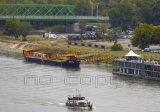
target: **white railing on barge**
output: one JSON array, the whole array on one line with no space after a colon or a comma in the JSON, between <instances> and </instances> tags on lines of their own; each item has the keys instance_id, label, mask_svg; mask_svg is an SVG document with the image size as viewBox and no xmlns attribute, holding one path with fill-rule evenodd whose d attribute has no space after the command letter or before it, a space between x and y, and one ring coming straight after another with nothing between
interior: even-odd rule
<instances>
[{"instance_id":1,"label":"white railing on barge","mask_svg":"<svg viewBox=\"0 0 160 112\"><path fill-rule=\"evenodd\" d=\"M150 64L154 64L160 66L160 63L159 65L158 61L154 61L146 60L147 61L141 60L128 60L124 58L116 58L113 60L126 62L140 63Z\"/></svg>"}]
</instances>

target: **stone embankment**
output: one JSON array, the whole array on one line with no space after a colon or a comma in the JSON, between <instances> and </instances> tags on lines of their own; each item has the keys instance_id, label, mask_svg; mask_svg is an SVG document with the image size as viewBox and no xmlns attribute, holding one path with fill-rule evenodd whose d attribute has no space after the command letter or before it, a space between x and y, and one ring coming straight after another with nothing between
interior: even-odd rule
<instances>
[{"instance_id":1,"label":"stone embankment","mask_svg":"<svg viewBox=\"0 0 160 112\"><path fill-rule=\"evenodd\" d=\"M35 45L23 42L0 42L0 50L11 52L22 53L22 49L27 48L31 48L31 49L35 48Z\"/></svg>"}]
</instances>

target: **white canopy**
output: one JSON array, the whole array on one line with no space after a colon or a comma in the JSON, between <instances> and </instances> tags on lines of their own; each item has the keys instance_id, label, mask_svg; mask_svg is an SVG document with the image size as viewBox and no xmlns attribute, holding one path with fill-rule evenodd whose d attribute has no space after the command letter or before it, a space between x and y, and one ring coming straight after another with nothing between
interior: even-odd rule
<instances>
[{"instance_id":1,"label":"white canopy","mask_svg":"<svg viewBox=\"0 0 160 112\"><path fill-rule=\"evenodd\" d=\"M140 57L142 56L135 53L131 50L130 50L128 54L124 55L127 56L132 56L136 57Z\"/></svg>"}]
</instances>

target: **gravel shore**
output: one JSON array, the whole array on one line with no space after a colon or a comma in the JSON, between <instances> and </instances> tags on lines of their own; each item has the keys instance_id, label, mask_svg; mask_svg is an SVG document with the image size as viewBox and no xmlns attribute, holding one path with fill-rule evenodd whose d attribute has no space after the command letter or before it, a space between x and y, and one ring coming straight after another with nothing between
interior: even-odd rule
<instances>
[{"instance_id":1,"label":"gravel shore","mask_svg":"<svg viewBox=\"0 0 160 112\"><path fill-rule=\"evenodd\" d=\"M0 50L11 52L22 53L22 49L27 48L31 48L32 47L31 44L18 42L17 43L13 42L14 43L10 42L0 42Z\"/></svg>"}]
</instances>

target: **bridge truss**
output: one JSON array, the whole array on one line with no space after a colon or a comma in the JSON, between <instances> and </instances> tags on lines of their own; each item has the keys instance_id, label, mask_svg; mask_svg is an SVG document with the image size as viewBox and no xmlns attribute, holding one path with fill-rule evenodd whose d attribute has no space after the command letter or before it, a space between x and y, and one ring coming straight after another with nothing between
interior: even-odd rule
<instances>
[{"instance_id":1,"label":"bridge truss","mask_svg":"<svg viewBox=\"0 0 160 112\"><path fill-rule=\"evenodd\" d=\"M44 5L38 4L0 4L0 16L75 16L75 13L74 15L73 11L75 8L75 6L73 5L50 5L46 4L48 5L42 4Z\"/></svg>"},{"instance_id":2,"label":"bridge truss","mask_svg":"<svg viewBox=\"0 0 160 112\"><path fill-rule=\"evenodd\" d=\"M75 16L74 12L72 11L77 7L73 5L58 5L40 4L0 4L0 20L4 20L13 18L17 18L21 20L29 20L52 21L77 21L81 20L90 21L105 21L110 19L107 17L89 16Z\"/></svg>"}]
</instances>

